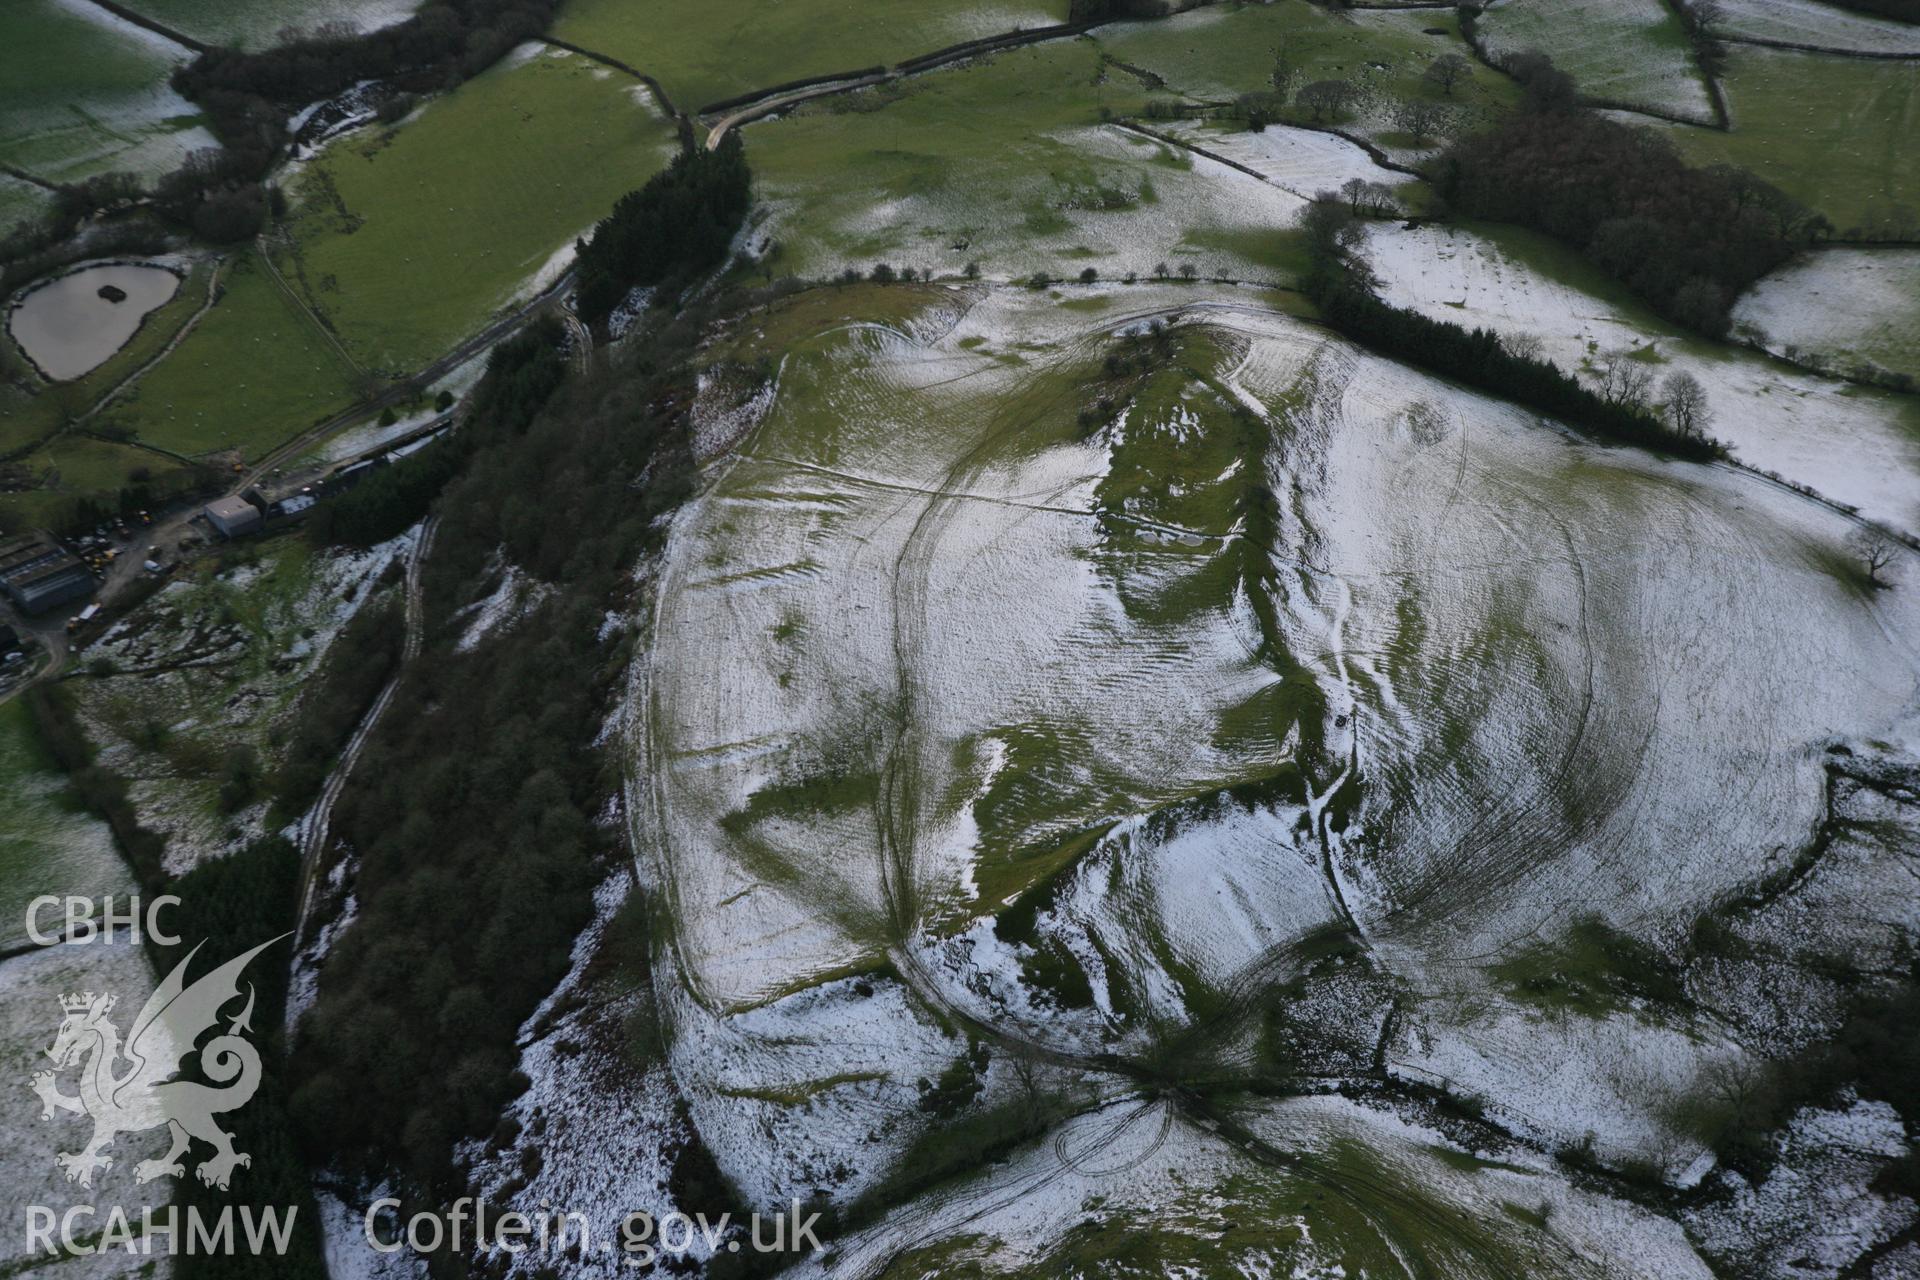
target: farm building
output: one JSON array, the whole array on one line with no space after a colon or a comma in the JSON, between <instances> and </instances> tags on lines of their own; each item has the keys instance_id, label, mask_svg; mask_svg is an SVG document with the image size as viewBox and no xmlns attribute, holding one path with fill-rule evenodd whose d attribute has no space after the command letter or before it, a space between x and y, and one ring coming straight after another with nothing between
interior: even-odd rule
<instances>
[{"instance_id":1,"label":"farm building","mask_svg":"<svg viewBox=\"0 0 1920 1280\"><path fill-rule=\"evenodd\" d=\"M240 497L225 497L208 504L203 512L212 527L226 538L234 538L257 529L263 523L260 508Z\"/></svg>"},{"instance_id":2,"label":"farm building","mask_svg":"<svg viewBox=\"0 0 1920 1280\"><path fill-rule=\"evenodd\" d=\"M90 594L96 584L86 565L44 531L13 537L0 543L0 587L19 609L28 614L39 613Z\"/></svg>"}]
</instances>

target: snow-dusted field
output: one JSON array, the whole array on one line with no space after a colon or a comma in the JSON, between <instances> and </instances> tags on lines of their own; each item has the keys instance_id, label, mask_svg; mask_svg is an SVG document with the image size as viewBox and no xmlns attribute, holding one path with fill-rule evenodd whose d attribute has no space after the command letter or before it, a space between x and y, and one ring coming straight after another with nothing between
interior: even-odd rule
<instances>
[{"instance_id":1,"label":"snow-dusted field","mask_svg":"<svg viewBox=\"0 0 1920 1280\"><path fill-rule=\"evenodd\" d=\"M1240 1157L1199 1128L1120 1111L1129 1063L1171 1052L1187 1073L1251 1071L1272 1049L1256 1013L1275 989L1293 991L1317 1061L1364 1063L1483 1105L1490 1120L1532 1143L1692 1183L1712 1162L1683 1116L1719 1077L1752 1061L1741 1035L1702 1010L1626 992L1556 1001L1512 963L1537 954L1540 973L1575 973L1582 929L1674 956L1698 917L1793 864L1821 821L1829 742L1904 739L1918 707L1920 596L1862 593L1845 564L1849 519L1761 478L1588 443L1523 411L1375 357L1224 291L1125 290L1126 310L1096 321L1029 290L935 290L910 318L833 326L791 347L701 497L677 516L661 580L651 662L636 688L632 810L643 863L672 903L674 1070L721 1165L755 1195L859 1194L918 1133L913 1086L987 1036L983 1101L1008 1098L1022 1058L1077 1076L1103 1104L1001 1175L907 1211L915 1233L1008 1217L995 1245L1032 1254L1048 1214L1070 1212L1077 1132L1153 1129L1144 1161L1170 1151L1221 1178ZM1606 1259L1601 1274L1677 1275L1700 1265L1671 1225L1609 1242L1544 1183L1553 1250ZM1093 430L1073 422L1101 353L1152 318L1171 325L1178 358ZM1913 891L1861 854L1832 872L1880 878L1892 928L1914 916ZM1845 891L1795 896L1804 929L1837 928ZM1552 318L1614 326L1564 291ZM1043 894L1030 927L1007 925L1006 904ZM1346 1184L1344 1204L1380 1193Z\"/></svg>"},{"instance_id":2,"label":"snow-dusted field","mask_svg":"<svg viewBox=\"0 0 1920 1280\"><path fill-rule=\"evenodd\" d=\"M1392 187L1408 181L1407 175L1379 167L1362 147L1334 134L1273 124L1258 133L1242 129L1209 129L1180 122L1164 132L1249 167L1304 201L1323 191L1336 191L1353 178Z\"/></svg>"},{"instance_id":3,"label":"snow-dusted field","mask_svg":"<svg viewBox=\"0 0 1920 1280\"><path fill-rule=\"evenodd\" d=\"M1031 143L1035 151L1076 167L1097 165L1104 181L1127 201L1125 207L1101 208L1090 193L1065 190L1048 175L1047 160L1034 158L1020 167L993 168L968 182L881 198L874 190L837 183L823 189L818 169L773 170L761 181L772 215L763 233L780 239L795 270L828 278L847 265L864 271L877 261L953 277L969 259L981 262L989 278L1020 279L1039 271L1068 278L1090 265L1104 278L1152 275L1157 265L1193 265L1201 275L1267 281L1275 272L1261 259L1262 237L1294 223L1305 202L1282 182L1272 186L1222 164L1112 125L1092 125L1049 132Z\"/></svg>"},{"instance_id":4,"label":"snow-dusted field","mask_svg":"<svg viewBox=\"0 0 1920 1280\"><path fill-rule=\"evenodd\" d=\"M1871 249L1836 247L1806 253L1756 284L1740 301L1733 312L1737 331L1754 335L1769 349L1802 361L1813 355L1837 370L1850 370L1863 361L1920 379L1920 250L1897 248Z\"/></svg>"},{"instance_id":5,"label":"snow-dusted field","mask_svg":"<svg viewBox=\"0 0 1920 1280\"><path fill-rule=\"evenodd\" d=\"M684 517L661 601L654 729L662 763L656 771L680 904L683 950L696 990L722 1008L754 1004L808 978L870 963L904 922L970 911L984 893L975 876L970 798L991 788L1024 722L1104 743L1105 769L1176 792L1231 764L1180 760L1219 706L1247 697L1270 678L1248 664L1244 621L1222 611L1213 634L1160 634L1131 626L1088 563L1100 533L1089 513L1104 456L1092 446L1023 446L1006 409L1046 392L1042 376L995 356L1003 306L1036 311L1013 295L946 317L941 341L876 327L852 328L788 359L769 422L740 449L724 483ZM915 390L943 384L951 432L930 438L910 429ZM1076 678L1088 643L1123 656L1111 690ZM747 643L752 654L717 681L699 659L726 635ZM874 826L874 797L895 786L912 787L885 830ZM895 782L888 754L905 746L930 772ZM1158 728L1191 722L1177 741L1130 726L1149 704ZM1076 804L1075 815L1041 819L1062 831L1099 814ZM797 791L791 804L748 808L754 795ZM998 638L991 646L970 638L984 622ZM821 432L822 413L843 426Z\"/></svg>"},{"instance_id":6,"label":"snow-dusted field","mask_svg":"<svg viewBox=\"0 0 1920 1280\"><path fill-rule=\"evenodd\" d=\"M59 945L0 962L0 1064L8 1085L7 1105L0 1108L0 1214L11 1228L0 1236L0 1270L10 1275L43 1266L63 1277L103 1280L107 1277L172 1274L165 1251L150 1259L118 1250L56 1261L32 1250L26 1233L29 1206L43 1206L59 1216L75 1205L94 1205L97 1217L75 1219L80 1237L104 1228L106 1216L117 1207L128 1214L137 1233L143 1206L163 1209L170 1199L170 1184L164 1179L143 1184L135 1180L135 1164L162 1155L167 1145L164 1129L122 1134L105 1153L114 1159L111 1167L96 1174L91 1189L66 1182L55 1153L80 1151L93 1131L89 1117L61 1112L43 1120L41 1103L28 1086L33 1075L52 1066L46 1056L64 1019L58 998L87 991L113 993L118 1001L111 1018L124 1030L153 989L154 979L142 947L122 939L112 944ZM70 1095L76 1090L76 1070L59 1072L60 1091ZM134 890L129 876L115 890L122 895Z\"/></svg>"},{"instance_id":7,"label":"snow-dusted field","mask_svg":"<svg viewBox=\"0 0 1920 1280\"><path fill-rule=\"evenodd\" d=\"M1644 313L1632 314L1546 275L1483 236L1455 228L1379 226L1370 233L1366 255L1381 279L1384 299L1452 323L1491 329L1507 337L1538 339L1543 355L1566 370L1588 375L1593 359L1608 351L1653 348L1656 381L1676 369L1690 372L1705 386L1713 419L1708 431L1729 445L1738 461L1785 478L1909 532L1920 531L1920 448L1907 399L1796 369L1752 353L1687 340ZM1829 343L1843 342L1852 309L1834 272L1849 275L1849 257L1829 262L1823 250L1810 267L1833 300L1802 312L1785 300L1795 286L1812 293L1803 276L1777 277L1744 305L1739 317L1766 328L1769 319L1787 329L1767 332L1774 343L1784 344L1786 331L1825 332ZM1897 275L1901 262L1864 250L1871 255L1872 288L1898 292L1898 281L1885 278L1886 263ZM1901 307L1887 323L1900 326Z\"/></svg>"},{"instance_id":8,"label":"snow-dusted field","mask_svg":"<svg viewBox=\"0 0 1920 1280\"><path fill-rule=\"evenodd\" d=\"M1538 49L1550 55L1557 66L1573 75L1584 94L1632 107L1644 107L1707 123L1713 119L1711 103L1676 19L1661 0L1501 0L1487 9L1478 22L1481 35L1491 53L1503 55Z\"/></svg>"},{"instance_id":9,"label":"snow-dusted field","mask_svg":"<svg viewBox=\"0 0 1920 1280\"><path fill-rule=\"evenodd\" d=\"M324 26L369 31L401 22L422 6L416 0L244 0L146 0L139 11L205 43L256 50L272 47L287 35L308 33Z\"/></svg>"},{"instance_id":10,"label":"snow-dusted field","mask_svg":"<svg viewBox=\"0 0 1920 1280\"><path fill-rule=\"evenodd\" d=\"M1721 0L1722 17L1713 25L1716 31L1735 36L1758 38L1833 50L1879 53L1920 53L1920 30L1911 24L1879 18L1815 0Z\"/></svg>"},{"instance_id":11,"label":"snow-dusted field","mask_svg":"<svg viewBox=\"0 0 1920 1280\"><path fill-rule=\"evenodd\" d=\"M191 151L219 145L202 123L197 108L168 85L167 76L191 57L191 51L85 0L23 0L17 12L8 15L9 48L0 57L0 157L38 178L64 183L110 171L125 171L151 180L178 166ZM63 59L70 60L75 83L64 88L47 80L48 67Z\"/></svg>"},{"instance_id":12,"label":"snow-dusted field","mask_svg":"<svg viewBox=\"0 0 1920 1280\"><path fill-rule=\"evenodd\" d=\"M1151 1102L1124 1100L1070 1121L1051 1142L1021 1151L1002 1167L914 1200L847 1241L830 1263L812 1260L793 1272L799 1276L917 1276L961 1269L1040 1275L1144 1274L1313 1278L1402 1273L1411 1258L1441 1259L1450 1278L1554 1274L1676 1280L1705 1280L1710 1274L1677 1226L1642 1210L1576 1188L1536 1157L1507 1151L1488 1159L1457 1148L1439 1130L1330 1096L1248 1105L1231 1116L1242 1137L1233 1144Z\"/></svg>"},{"instance_id":13,"label":"snow-dusted field","mask_svg":"<svg viewBox=\"0 0 1920 1280\"><path fill-rule=\"evenodd\" d=\"M30 946L26 916L29 903L45 894L95 897L122 889L128 875L105 822L89 812L77 812L70 802L67 777L44 754L26 706L17 700L0 708L0 823L0 920L0 950ZM41 930L57 929L58 907L40 917Z\"/></svg>"},{"instance_id":14,"label":"snow-dusted field","mask_svg":"<svg viewBox=\"0 0 1920 1280\"><path fill-rule=\"evenodd\" d=\"M1782 1144L1780 1164L1756 1187L1736 1173L1725 1177L1730 1191L1687 1215L1687 1226L1702 1248L1726 1259L1740 1274L1787 1280L1791 1277L1835 1277L1850 1272L1857 1257L1899 1233L1911 1219L1916 1206L1906 1197L1884 1194L1871 1185L1883 1161L1906 1152L1906 1134L1897 1113L1885 1103L1850 1100L1834 1110L1804 1110L1793 1119ZM1898 1267L1874 1269L1872 1275L1890 1278L1908 1273Z\"/></svg>"}]
</instances>

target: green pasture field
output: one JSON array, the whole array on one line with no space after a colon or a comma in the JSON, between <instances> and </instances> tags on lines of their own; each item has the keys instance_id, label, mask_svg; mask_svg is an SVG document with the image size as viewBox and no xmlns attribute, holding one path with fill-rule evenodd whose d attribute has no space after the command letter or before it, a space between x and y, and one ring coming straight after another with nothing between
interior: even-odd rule
<instances>
[{"instance_id":1,"label":"green pasture field","mask_svg":"<svg viewBox=\"0 0 1920 1280\"><path fill-rule=\"evenodd\" d=\"M569 0L551 31L558 38L618 59L660 81L678 110L691 113L719 100L804 77L893 63L969 39L1066 21L1067 0L995 0L981 4L959 4L951 0L892 0L881 8L850 0L783 0L775 4L741 0Z\"/></svg>"},{"instance_id":2,"label":"green pasture field","mask_svg":"<svg viewBox=\"0 0 1920 1280\"><path fill-rule=\"evenodd\" d=\"M254 458L353 402L352 373L274 281L251 250L235 254L225 271L219 301L184 341L101 416L108 424L130 430L145 443L190 456L232 448Z\"/></svg>"},{"instance_id":3,"label":"green pasture field","mask_svg":"<svg viewBox=\"0 0 1920 1280\"><path fill-rule=\"evenodd\" d=\"M1112 75L1102 42L1084 38L1035 46L862 92L818 100L779 120L749 126L744 133L760 196L773 210L771 233L782 245L774 270L815 276L885 260L954 276L973 260L987 277L1074 276L1089 266L1107 278L1191 260L1201 272L1265 280L1287 271L1293 236L1284 228L1300 202L1285 193L1102 120L1139 111L1147 95L1131 77Z\"/></svg>"},{"instance_id":4,"label":"green pasture field","mask_svg":"<svg viewBox=\"0 0 1920 1280\"><path fill-rule=\"evenodd\" d=\"M1408 100L1435 101L1455 108L1463 124L1481 121L1518 101L1512 81L1479 65L1449 96L1423 78L1433 60L1448 53L1471 58L1453 13L1444 10L1358 11L1339 16L1304 0L1281 0L1265 5L1207 7L1161 21L1128 24L1100 30L1100 42L1115 61L1108 73L1139 97L1145 88L1136 72L1161 76L1169 90L1193 102L1216 102L1267 89L1280 56L1295 69L1294 93L1315 80L1350 80L1362 89L1362 101L1337 123L1391 145L1401 142L1388 116L1393 103ZM1288 103L1285 118L1311 119L1296 103Z\"/></svg>"},{"instance_id":5,"label":"green pasture field","mask_svg":"<svg viewBox=\"0 0 1920 1280\"><path fill-rule=\"evenodd\" d=\"M634 81L573 54L545 52L510 58L397 126L358 131L338 141L297 177L290 245L275 249L281 271L314 309L328 317L357 361L370 368L406 374L443 354L520 296L550 259L609 212L616 199L664 167L673 146L673 132Z\"/></svg>"},{"instance_id":6,"label":"green pasture field","mask_svg":"<svg viewBox=\"0 0 1920 1280\"><path fill-rule=\"evenodd\" d=\"M1669 136L1696 163L1731 163L1750 169L1826 215L1842 235L1920 234L1920 76L1913 63L1733 46L1723 82L1734 125L1730 132L1675 127Z\"/></svg>"},{"instance_id":7,"label":"green pasture field","mask_svg":"<svg viewBox=\"0 0 1920 1280\"><path fill-rule=\"evenodd\" d=\"M164 483L182 470L182 465L171 458L131 445L70 433L57 436L18 461L35 486L27 490L0 494L0 530L63 526L80 501L112 502L120 490L140 477Z\"/></svg>"},{"instance_id":8,"label":"green pasture field","mask_svg":"<svg viewBox=\"0 0 1920 1280\"><path fill-rule=\"evenodd\" d=\"M37 185L0 173L0 235L9 229L37 216L51 206L51 193Z\"/></svg>"},{"instance_id":9,"label":"green pasture field","mask_svg":"<svg viewBox=\"0 0 1920 1280\"><path fill-rule=\"evenodd\" d=\"M1083 37L1027 47L862 91L819 99L745 130L761 196L775 212L770 234L784 246L774 270L817 275L888 260L951 275L973 260L991 278L1074 277L1089 266L1106 278L1191 264L1201 273L1270 283L1293 277L1304 264L1290 223L1300 204L1295 197L1182 150L1122 129L1113 120L1146 119L1151 102L1202 105L1265 89L1281 48L1302 82L1353 77L1366 89L1366 100L1340 123L1393 146L1404 141L1389 120L1393 102L1444 96L1421 77L1435 56L1466 51L1451 14L1366 13L1341 21L1300 0L1270 5L1204 8L1157 22L1117 24ZM1455 89L1462 123L1488 116L1515 98L1512 83L1489 72Z\"/></svg>"}]
</instances>

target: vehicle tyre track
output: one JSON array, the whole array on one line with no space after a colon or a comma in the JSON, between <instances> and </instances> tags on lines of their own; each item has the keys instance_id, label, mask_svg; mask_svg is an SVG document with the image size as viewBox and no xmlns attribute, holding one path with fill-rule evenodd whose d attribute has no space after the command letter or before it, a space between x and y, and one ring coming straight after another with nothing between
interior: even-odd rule
<instances>
[{"instance_id":1,"label":"vehicle tyre track","mask_svg":"<svg viewBox=\"0 0 1920 1280\"><path fill-rule=\"evenodd\" d=\"M299 842L303 861L301 899L296 922L296 947L305 940L322 859L328 843L332 813L366 745L423 645L424 619L421 565L429 551L437 528L437 517L428 517L407 554L405 574L405 633L399 665L356 727L313 807L301 822Z\"/></svg>"}]
</instances>

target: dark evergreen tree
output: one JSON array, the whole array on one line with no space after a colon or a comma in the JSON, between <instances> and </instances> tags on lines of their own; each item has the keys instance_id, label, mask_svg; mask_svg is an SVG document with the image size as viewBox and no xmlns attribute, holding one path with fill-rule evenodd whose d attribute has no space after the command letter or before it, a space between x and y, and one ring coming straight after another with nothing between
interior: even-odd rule
<instances>
[{"instance_id":1,"label":"dark evergreen tree","mask_svg":"<svg viewBox=\"0 0 1920 1280\"><path fill-rule=\"evenodd\" d=\"M720 263L751 204L751 177L738 131L730 131L716 149L683 151L667 169L620 199L580 248L577 263L579 312L589 324L599 324L636 286L656 286L682 282Z\"/></svg>"}]
</instances>

